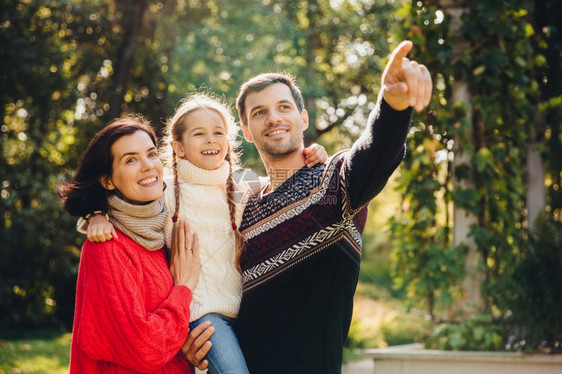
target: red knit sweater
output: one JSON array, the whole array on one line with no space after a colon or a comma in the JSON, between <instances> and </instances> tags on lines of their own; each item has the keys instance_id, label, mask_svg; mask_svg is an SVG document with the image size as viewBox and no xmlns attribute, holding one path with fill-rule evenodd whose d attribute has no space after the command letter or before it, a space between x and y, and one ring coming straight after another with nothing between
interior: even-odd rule
<instances>
[{"instance_id":1,"label":"red knit sweater","mask_svg":"<svg viewBox=\"0 0 562 374\"><path fill-rule=\"evenodd\" d=\"M174 286L165 258L163 250L147 251L124 234L119 232L119 238L102 243L86 242L83 247L78 275L73 333L71 348L70 373L127 373L144 372L167 373L194 373L194 368L178 353L186 339L189 325L189 307L192 297L190 289L184 286Z\"/></svg>"}]
</instances>

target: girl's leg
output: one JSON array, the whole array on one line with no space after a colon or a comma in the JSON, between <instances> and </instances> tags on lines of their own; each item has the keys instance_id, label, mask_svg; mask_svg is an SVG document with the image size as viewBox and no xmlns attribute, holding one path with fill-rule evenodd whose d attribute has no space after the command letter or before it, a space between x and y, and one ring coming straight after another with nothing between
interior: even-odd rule
<instances>
[{"instance_id":1,"label":"girl's leg","mask_svg":"<svg viewBox=\"0 0 562 374\"><path fill-rule=\"evenodd\" d=\"M214 333L211 337L212 347L206 357L209 362L208 374L249 374L241 349L232 327L232 319L218 314L208 314L190 324L190 328L193 328L205 321L210 321L215 329Z\"/></svg>"}]
</instances>

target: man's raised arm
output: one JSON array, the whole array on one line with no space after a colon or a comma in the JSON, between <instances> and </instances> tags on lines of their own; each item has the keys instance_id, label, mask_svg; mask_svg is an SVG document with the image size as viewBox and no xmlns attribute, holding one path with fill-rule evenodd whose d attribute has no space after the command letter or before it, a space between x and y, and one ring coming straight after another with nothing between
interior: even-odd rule
<instances>
[{"instance_id":1,"label":"man's raised arm","mask_svg":"<svg viewBox=\"0 0 562 374\"><path fill-rule=\"evenodd\" d=\"M344 169L349 197L349 209L354 210L360 208L380 192L387 182L389 177L403 159L405 152L405 140L408 133L413 108L420 111L429 104L431 98L432 84L431 77L426 67L406 57L413 45L411 41L403 41L393 50L382 76L382 84L378 99L377 106L370 115L367 127L361 136L354 144L346 158L346 163Z\"/></svg>"}]
</instances>

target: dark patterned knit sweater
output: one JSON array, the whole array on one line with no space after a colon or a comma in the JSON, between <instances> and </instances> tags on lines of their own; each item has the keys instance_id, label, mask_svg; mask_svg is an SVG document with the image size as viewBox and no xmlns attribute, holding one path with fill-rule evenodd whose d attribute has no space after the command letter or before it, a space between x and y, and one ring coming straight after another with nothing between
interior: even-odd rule
<instances>
[{"instance_id":1,"label":"dark patterned knit sweater","mask_svg":"<svg viewBox=\"0 0 562 374\"><path fill-rule=\"evenodd\" d=\"M404 144L411 118L411 109L400 112L393 111L383 100L371 114L367 128L351 149L332 156L327 163L301 169L270 194L258 194L250 200L245 210L241 230L250 243L241 260L244 284L244 291L236 326L239 340L251 374L336 373L341 372L343 346L349 330L353 306L353 298L358 278L361 255L361 236L365 225L368 202L382 190L388 179L403 158L405 150Z\"/></svg>"}]
</instances>

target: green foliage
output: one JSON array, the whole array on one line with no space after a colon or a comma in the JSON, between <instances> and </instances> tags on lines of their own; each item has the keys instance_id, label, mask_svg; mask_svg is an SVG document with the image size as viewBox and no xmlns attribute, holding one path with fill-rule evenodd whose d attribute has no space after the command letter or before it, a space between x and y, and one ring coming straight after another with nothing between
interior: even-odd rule
<instances>
[{"instance_id":1,"label":"green foliage","mask_svg":"<svg viewBox=\"0 0 562 374\"><path fill-rule=\"evenodd\" d=\"M354 302L354 313L345 346L348 351L365 348L385 347L389 345L404 344L422 341L430 331L430 321L425 317L425 313L407 311L402 307L401 302L377 285L366 283L360 283L357 289Z\"/></svg>"},{"instance_id":2,"label":"green foliage","mask_svg":"<svg viewBox=\"0 0 562 374\"><path fill-rule=\"evenodd\" d=\"M366 224L369 229L363 232L361 270L359 276L359 280L360 284L365 285L371 284L376 286L375 290L385 291L387 293L400 300L404 298L405 294L405 290L401 288L393 288L393 282L391 277L392 263L391 253L393 248L391 238L391 232L387 228L389 219L392 217L396 206L400 201L400 196L393 188L396 180L392 177L385 189L374 199L369 203L369 213ZM368 296L375 299L381 298L378 293L369 293Z\"/></svg>"},{"instance_id":3,"label":"green foliage","mask_svg":"<svg viewBox=\"0 0 562 374\"><path fill-rule=\"evenodd\" d=\"M395 288L406 287L408 296L408 304L410 308L417 305L416 299L423 298L427 301L427 310L433 319L437 308L444 305L449 305L457 290L456 283L463 273L463 262L458 260L463 258L464 248L460 247L454 249L441 245L444 232L444 228L436 229L432 226L427 225L427 221L422 218L411 220L407 225L404 221L398 223L394 223L392 227L394 234L401 238L396 240L399 244L394 251L394 264L393 275Z\"/></svg>"},{"instance_id":4,"label":"green foliage","mask_svg":"<svg viewBox=\"0 0 562 374\"><path fill-rule=\"evenodd\" d=\"M555 1L539 2L524 0L508 2L492 2L477 0L451 6L466 7L458 23L439 1L427 0L408 3L399 11L405 18L403 36L414 41L413 57L427 65L433 77L435 87L431 108L414 117L412 135L408 140L409 153L404 161L398 188L403 197L401 213L394 218L392 228L395 239L395 258L394 279L397 286L406 286L412 305L424 305L437 321L450 317L442 312L450 309L463 277L463 260L468 247L452 247L453 210L476 217L476 223L468 228L468 238L473 240L483 264L484 283L482 289L488 315L462 324L447 324L438 326L433 341L435 346L457 349L498 349L501 345L497 340L505 333L495 328L508 320L511 313L510 300L518 297L517 278L521 253L526 253L525 209L526 189L525 170L527 142L542 141L543 156L546 162L547 215L555 221L561 221L559 199L561 165L554 166L554 157L559 157L562 141L559 101L555 100L562 92L560 78L550 79L553 69L560 69L560 58L553 56L562 49L553 11L559 7ZM458 81L467 82L470 102L455 102L454 89L459 90ZM490 327L489 333L483 335L469 330L472 325ZM536 283L530 281L528 293L541 295ZM544 285L546 294L555 294L554 283ZM548 122L537 121L543 114L549 118Z\"/></svg>"},{"instance_id":5,"label":"green foliage","mask_svg":"<svg viewBox=\"0 0 562 374\"><path fill-rule=\"evenodd\" d=\"M430 338L426 340L426 347L430 348L446 350L462 350L485 351L495 351L503 349L506 334L505 329L500 326L495 322L490 320L488 316L478 316L459 323L442 323L435 328Z\"/></svg>"},{"instance_id":6,"label":"green foliage","mask_svg":"<svg viewBox=\"0 0 562 374\"><path fill-rule=\"evenodd\" d=\"M384 335L379 326L368 325L357 320L351 323L350 328L346 342L346 347L352 349L359 348L384 347L386 344Z\"/></svg>"},{"instance_id":7,"label":"green foliage","mask_svg":"<svg viewBox=\"0 0 562 374\"><path fill-rule=\"evenodd\" d=\"M78 162L78 158L95 132L112 116L119 116L124 111L142 112L156 123L168 113L167 102L163 104L161 64L154 58L153 28L146 28L133 43L128 37L136 26L129 16L143 8L141 3L147 4L151 16L158 14L160 1L120 2L87 0L77 1L43 1L6 1L0 11L0 89L2 126L0 132L0 205L0 253L5 260L0 265L1 284L0 289L2 325L31 327L38 326L71 326L74 302L74 293L80 246L84 239L75 230L75 219L64 213L56 193L56 185L70 177ZM136 53L129 55L120 52L136 49ZM154 19L148 16L144 20L149 23Z\"/></svg>"},{"instance_id":8,"label":"green foliage","mask_svg":"<svg viewBox=\"0 0 562 374\"><path fill-rule=\"evenodd\" d=\"M521 254L522 260L512 273L514 289L512 290L513 298L509 303L515 328L514 336L527 340L529 347L535 347L542 343L553 348L555 342L562 340L562 314L558 311L562 310L562 257L562 223L546 220L542 217L537 223L527 245Z\"/></svg>"},{"instance_id":9,"label":"green foliage","mask_svg":"<svg viewBox=\"0 0 562 374\"><path fill-rule=\"evenodd\" d=\"M385 340L388 346L414 343L422 341L426 338L430 329L430 321L419 315L411 313L400 313L393 318L382 323L381 328Z\"/></svg>"},{"instance_id":10,"label":"green foliage","mask_svg":"<svg viewBox=\"0 0 562 374\"><path fill-rule=\"evenodd\" d=\"M55 186L66 171L65 162L75 162L75 155L70 150L74 142L72 129L63 122L75 97L66 87L65 60L70 57L64 48L64 33L60 33L58 27L66 9L64 3L50 4L44 2L24 3L12 1L2 8L2 46L0 59L2 63L2 105L0 111L3 119L0 161L1 188L0 253L5 259L0 266L1 281L0 296L3 301L0 312L4 317L2 324L28 326L59 324L73 315L71 308L78 256L71 246L76 242L76 235L68 227L69 220L64 215L55 193Z\"/></svg>"}]
</instances>

